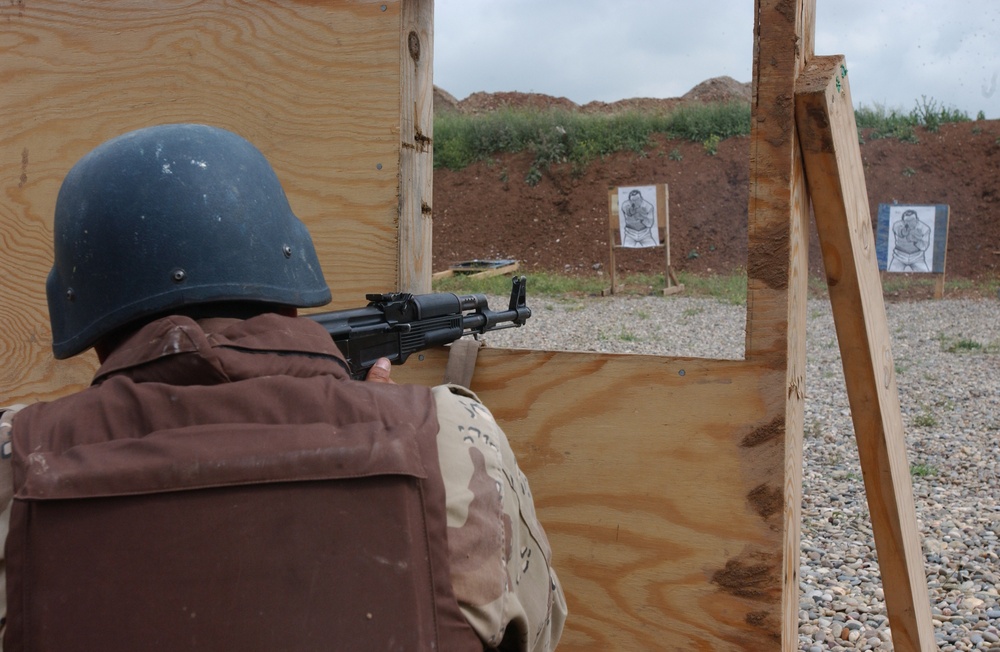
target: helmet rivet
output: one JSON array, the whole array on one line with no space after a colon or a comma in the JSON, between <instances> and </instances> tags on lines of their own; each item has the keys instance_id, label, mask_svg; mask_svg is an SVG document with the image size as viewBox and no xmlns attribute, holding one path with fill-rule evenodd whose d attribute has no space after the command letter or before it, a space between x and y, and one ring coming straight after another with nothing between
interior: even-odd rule
<instances>
[{"instance_id":1,"label":"helmet rivet","mask_svg":"<svg viewBox=\"0 0 1000 652\"><path fill-rule=\"evenodd\" d=\"M171 274L171 278L175 283L179 283L183 282L186 278L186 272L182 269L179 268L174 270Z\"/></svg>"},{"instance_id":2,"label":"helmet rivet","mask_svg":"<svg viewBox=\"0 0 1000 652\"><path fill-rule=\"evenodd\" d=\"M282 248L282 252L285 258L291 258L292 254L292 247L288 245L284 245Z\"/></svg>"},{"instance_id":3,"label":"helmet rivet","mask_svg":"<svg viewBox=\"0 0 1000 652\"><path fill-rule=\"evenodd\" d=\"M66 299L70 302L74 302L75 300L75 292L72 288L68 288L66 291Z\"/></svg>"}]
</instances>

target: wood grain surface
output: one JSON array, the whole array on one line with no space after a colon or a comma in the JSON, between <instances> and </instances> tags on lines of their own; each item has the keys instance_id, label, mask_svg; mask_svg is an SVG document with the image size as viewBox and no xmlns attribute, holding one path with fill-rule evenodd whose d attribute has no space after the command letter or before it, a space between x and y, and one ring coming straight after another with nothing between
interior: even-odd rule
<instances>
[{"instance_id":1,"label":"wood grain surface","mask_svg":"<svg viewBox=\"0 0 1000 652\"><path fill-rule=\"evenodd\" d=\"M783 600L780 650L797 650L800 547L803 412L804 406L806 300L808 288L808 234L809 200L795 126L794 99L796 79L812 52L815 23L815 0L757 0L752 98L750 189L748 225L748 305L746 358L784 370L783 393L787 401L780 433L784 445L783 508L785 512L782 551Z\"/></svg>"},{"instance_id":2,"label":"wood grain surface","mask_svg":"<svg viewBox=\"0 0 1000 652\"><path fill-rule=\"evenodd\" d=\"M846 66L842 56L816 57L801 75L796 99L798 124L820 240L859 454L895 649L903 652L936 650L922 551L919 537L894 368L864 174Z\"/></svg>"},{"instance_id":3,"label":"wood grain surface","mask_svg":"<svg viewBox=\"0 0 1000 652\"><path fill-rule=\"evenodd\" d=\"M432 261L433 145L433 0L407 0L403 5L402 28L400 34L401 93L400 112L401 125L400 134L399 232L399 290L414 293L431 293Z\"/></svg>"},{"instance_id":4,"label":"wood grain surface","mask_svg":"<svg viewBox=\"0 0 1000 652\"><path fill-rule=\"evenodd\" d=\"M486 350L480 354L473 385L506 429L532 486L572 611L561 650L737 650L792 649L796 624L802 375L804 360L804 193L794 134L792 95L803 43L810 43L811 0L758 0L752 164L747 361L724 361L575 353ZM0 4L4 130L0 137L0 242L1 396L3 401L48 399L88 383L95 361L89 356L56 365L51 357L43 284L51 262L51 217L60 180L72 164L95 145L126 130L164 122L203 122L232 129L256 143L275 166L295 211L311 228L339 308L361 304L364 293L419 282L429 256L427 225L428 149L419 152L420 136L427 137L427 71L413 58L412 31L427 62L429 1L238 2L221 0L133 0L113 5L72 0L41 0ZM444 375L444 354L438 350L412 358L394 377L434 385ZM404 156L408 143L419 156Z\"/></svg>"},{"instance_id":5,"label":"wood grain surface","mask_svg":"<svg viewBox=\"0 0 1000 652\"><path fill-rule=\"evenodd\" d=\"M784 494L783 392L773 390L783 382L783 371L748 362L619 355L486 349L480 352L472 386L508 433L520 465L529 478L540 519L551 541L555 566L565 588L571 614L560 650L777 650L781 629L783 521L786 517ZM445 367L445 354L439 350L415 356L392 373L399 382L440 383Z\"/></svg>"},{"instance_id":6,"label":"wood grain surface","mask_svg":"<svg viewBox=\"0 0 1000 652\"><path fill-rule=\"evenodd\" d=\"M0 401L47 399L87 384L96 362L92 354L56 365L52 360L44 284L51 262L51 224L56 195L63 176L92 147L125 131L163 122L201 122L234 130L258 146L276 169L295 212L311 229L338 309L363 304L365 292L393 290L398 284L401 36L401 1L261 2L250 3L219 0L156 0L98 3L73 0L0 3L1 108L7 123L0 135L0 248L0 356Z\"/></svg>"}]
</instances>

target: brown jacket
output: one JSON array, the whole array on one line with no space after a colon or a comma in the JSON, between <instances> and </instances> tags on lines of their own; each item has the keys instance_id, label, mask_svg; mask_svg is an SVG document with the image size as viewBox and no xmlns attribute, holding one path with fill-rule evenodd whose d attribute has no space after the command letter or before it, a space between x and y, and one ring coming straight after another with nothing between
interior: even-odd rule
<instances>
[{"instance_id":1,"label":"brown jacket","mask_svg":"<svg viewBox=\"0 0 1000 652\"><path fill-rule=\"evenodd\" d=\"M457 387L436 387L431 402L425 389L347 382L337 352L324 331L309 320L266 316L247 321L209 320L197 324L185 318L168 318L147 326L112 355L97 373L94 388L55 403L60 408L34 406L18 417L16 431L21 448L16 485L23 488L28 469L58 460L68 444L67 433L98 446L111 439L140 437L170 429L240 422L291 426L295 432L309 431L308 423L381 423L388 431L408 433L398 439L420 444L418 456L408 447L406 457L419 458L427 477L423 482L429 497L438 494L442 473L446 500L451 580L464 620L455 617L453 593L439 581L448 560L441 561L439 498L428 512L437 602L443 649L468 649L467 621L489 648L502 644L504 649L547 651L556 647L566 615L564 596L551 566L549 545L535 516L526 480L518 469L504 433L474 395ZM441 471L433 459L433 432L436 428ZM0 511L8 503L0 486ZM271 445L262 457L275 457ZM314 459L320 469L330 460ZM39 445L53 453L41 455Z\"/></svg>"},{"instance_id":2,"label":"brown jacket","mask_svg":"<svg viewBox=\"0 0 1000 652\"><path fill-rule=\"evenodd\" d=\"M47 405L33 405L19 413L13 435L13 482L15 494L7 543L8 623L4 647L34 649L328 649L332 643L341 649L481 650L483 646L461 613L452 591L448 561L445 497L437 458L435 405L427 388L350 382L326 333L302 320L267 315L247 321L218 321L201 326L186 317L165 318L147 326L111 354L89 389Z\"/></svg>"}]
</instances>

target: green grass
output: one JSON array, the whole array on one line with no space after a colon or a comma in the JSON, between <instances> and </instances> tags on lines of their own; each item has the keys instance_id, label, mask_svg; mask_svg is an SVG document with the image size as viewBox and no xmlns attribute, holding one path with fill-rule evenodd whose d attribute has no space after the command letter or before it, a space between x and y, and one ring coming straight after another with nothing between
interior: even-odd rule
<instances>
[{"instance_id":1,"label":"green grass","mask_svg":"<svg viewBox=\"0 0 1000 652\"><path fill-rule=\"evenodd\" d=\"M886 273L881 275L881 282L884 294L890 296L898 294L905 296L909 294L932 296L934 287L937 281L933 276L922 274L892 274ZM944 292L945 298L956 295L970 295L982 298L996 298L1000 287L1000 276L989 278L976 279L956 278L946 278Z\"/></svg>"},{"instance_id":2,"label":"green grass","mask_svg":"<svg viewBox=\"0 0 1000 652\"><path fill-rule=\"evenodd\" d=\"M526 291L529 297L538 296L557 297L571 295L599 295L607 285L606 281L596 277L577 277L547 272L533 272L527 275ZM433 281L433 290L437 292L450 292L458 294L474 294L509 295L511 288L511 278L506 276L497 276L485 278L474 278L470 276L457 275L450 277Z\"/></svg>"},{"instance_id":3,"label":"green grass","mask_svg":"<svg viewBox=\"0 0 1000 652\"><path fill-rule=\"evenodd\" d=\"M716 134L712 134L703 141L703 149L710 155L715 156L718 151L718 146L721 141L721 137Z\"/></svg>"},{"instance_id":4,"label":"green grass","mask_svg":"<svg viewBox=\"0 0 1000 652\"><path fill-rule=\"evenodd\" d=\"M720 142L730 137L749 134L751 125L750 105L744 102L684 105L666 113L626 112L611 114L591 114L555 109L510 109L478 114L447 113L434 117L434 167L459 170L477 161L489 160L499 154L532 151L535 158L524 180L528 184L537 184L550 165L570 162L579 173L593 160L616 152L629 151L644 157L654 145L654 135L700 143L708 154L716 155ZM968 114L923 96L909 112L876 104L872 107L860 106L855 113L859 134L869 139L894 138L904 141L917 142L916 127L937 131L944 123L970 121ZM683 157L675 146L668 155L671 160L680 161Z\"/></svg>"},{"instance_id":5,"label":"green grass","mask_svg":"<svg viewBox=\"0 0 1000 652\"><path fill-rule=\"evenodd\" d=\"M598 296L610 286L610 280L605 276L576 276L540 271L528 273L527 290L530 296L562 297L579 296ZM686 272L678 272L678 279L685 287L683 295L709 297L735 305L746 305L747 278L744 271L722 275L697 275ZM511 282L509 277L502 276L479 279L458 275L433 282L434 291L467 294L509 295ZM886 295L904 295L916 289L919 295L931 296L935 280L920 275L884 275L883 290ZM980 280L956 279L946 281L945 298L954 293L995 299L1000 288L1000 277ZM660 295L664 286L663 274L634 274L618 278L623 287L621 294L644 295ZM976 342L947 339L940 335L942 349L952 352L982 351L988 353L997 353L1000 343L983 344ZM820 278L810 279L809 290L812 297L823 298L828 294L825 282Z\"/></svg>"},{"instance_id":6,"label":"green grass","mask_svg":"<svg viewBox=\"0 0 1000 652\"><path fill-rule=\"evenodd\" d=\"M635 342L639 341L639 337L623 328L617 336L620 341L627 342Z\"/></svg>"},{"instance_id":7,"label":"green grass","mask_svg":"<svg viewBox=\"0 0 1000 652\"><path fill-rule=\"evenodd\" d=\"M721 140L732 136L749 134L750 128L750 109L748 104L737 102L682 107L668 113L627 112L616 114L586 114L562 110L506 110L475 115L447 114L435 117L435 167L459 170L476 161L485 160L502 153L533 151L535 158L525 182L536 183L548 165L570 162L580 170L594 159L621 151L630 151L641 154L651 147L653 134L662 134L668 137L718 145ZM676 148L670 156L679 160Z\"/></svg>"},{"instance_id":8,"label":"green grass","mask_svg":"<svg viewBox=\"0 0 1000 652\"><path fill-rule=\"evenodd\" d=\"M934 466L921 463L911 465L910 469L911 475L915 477L927 477L937 475L938 471Z\"/></svg>"},{"instance_id":9,"label":"green grass","mask_svg":"<svg viewBox=\"0 0 1000 652\"><path fill-rule=\"evenodd\" d=\"M863 134L867 139L893 138L906 142L917 142L916 127L922 127L932 132L938 131L941 125L948 123L965 122L972 120L968 114L958 109L942 105L932 98L922 97L909 112L894 108L890 109L878 103L871 107L862 105L856 109L855 115L860 138Z\"/></svg>"},{"instance_id":10,"label":"green grass","mask_svg":"<svg viewBox=\"0 0 1000 652\"><path fill-rule=\"evenodd\" d=\"M713 297L725 302L736 305L745 305L747 294L747 277L745 272L736 273L728 275L697 276L689 273L682 272L678 274L678 281L685 286L685 293L691 295Z\"/></svg>"},{"instance_id":11,"label":"green grass","mask_svg":"<svg viewBox=\"0 0 1000 652\"><path fill-rule=\"evenodd\" d=\"M984 348L980 342L967 338L959 338L959 339L949 344L945 349L947 352L954 353L980 350Z\"/></svg>"},{"instance_id":12,"label":"green grass","mask_svg":"<svg viewBox=\"0 0 1000 652\"><path fill-rule=\"evenodd\" d=\"M573 296L598 296L609 287L611 281L607 277L587 276L573 276L541 271L526 274L528 296L562 297ZM745 305L747 277L744 272L727 275L699 276L681 272L677 278L685 287L684 294L688 296L705 296L736 305ZM511 279L505 276L474 278L470 276L457 275L433 281L433 290L437 292L450 292L458 294L469 294L510 295ZM637 274L626 276L618 280L623 286L621 294L660 295L664 286L663 274Z\"/></svg>"},{"instance_id":13,"label":"green grass","mask_svg":"<svg viewBox=\"0 0 1000 652\"><path fill-rule=\"evenodd\" d=\"M977 352L992 352L991 347L985 346L980 342L963 336L953 337L948 336L943 333L939 333L936 337L939 343L940 350L946 352L955 354Z\"/></svg>"}]
</instances>

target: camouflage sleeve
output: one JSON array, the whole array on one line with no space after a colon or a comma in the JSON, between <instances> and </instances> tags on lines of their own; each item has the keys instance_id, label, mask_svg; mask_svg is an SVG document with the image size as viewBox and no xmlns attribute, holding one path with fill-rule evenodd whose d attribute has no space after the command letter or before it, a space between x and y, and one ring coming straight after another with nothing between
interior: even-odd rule
<instances>
[{"instance_id":1,"label":"camouflage sleeve","mask_svg":"<svg viewBox=\"0 0 1000 652\"><path fill-rule=\"evenodd\" d=\"M488 410L472 392L455 384L433 388L440 426L437 441L447 503L449 548L453 589L462 611L481 639L489 646L528 652L546 652L555 648L561 635L567 612L564 596L557 577L551 566L551 552L547 538L537 519L527 480L518 467L506 437Z\"/></svg>"},{"instance_id":2,"label":"camouflage sleeve","mask_svg":"<svg viewBox=\"0 0 1000 652\"><path fill-rule=\"evenodd\" d=\"M0 635L2 635L6 614L6 602L5 569L6 563L4 550L9 528L10 510L13 497L13 484L11 463L12 453L12 447L11 434L13 417L24 405L15 405L8 407L0 407Z\"/></svg>"}]
</instances>

